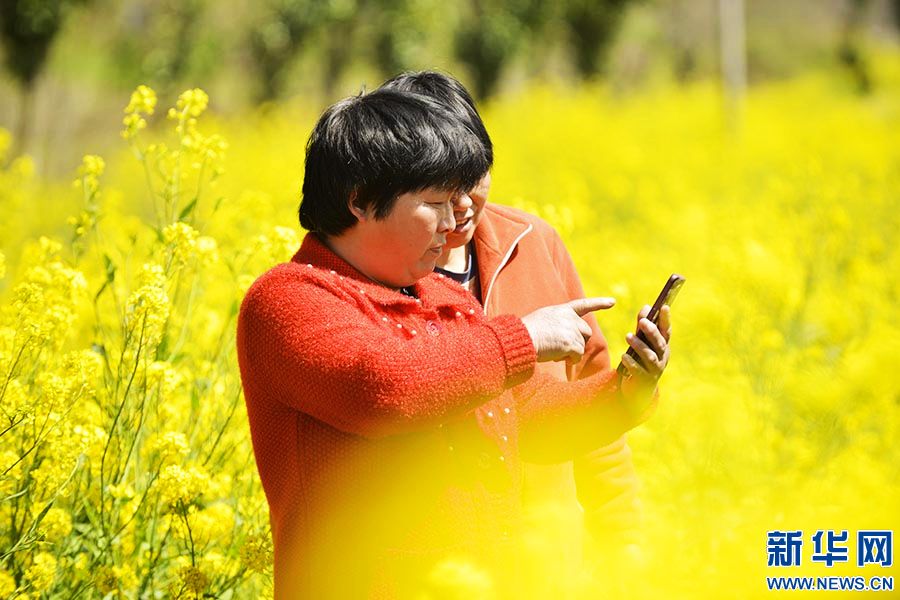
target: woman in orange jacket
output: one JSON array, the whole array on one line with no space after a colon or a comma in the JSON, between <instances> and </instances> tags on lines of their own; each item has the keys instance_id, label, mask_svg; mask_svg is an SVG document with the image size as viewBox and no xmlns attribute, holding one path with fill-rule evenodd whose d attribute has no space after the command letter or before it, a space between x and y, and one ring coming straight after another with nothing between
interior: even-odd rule
<instances>
[{"instance_id":1,"label":"woman in orange jacket","mask_svg":"<svg viewBox=\"0 0 900 600\"><path fill-rule=\"evenodd\" d=\"M514 208L487 203L492 176L488 172L475 188L455 205L456 228L447 237L447 247L437 262L437 271L464 284L479 301L488 316L506 314L525 315L541 306L560 303L585 296L582 285L572 260L557 232L540 218ZM575 504L575 492L584 512L588 531L608 550L633 541L639 516L637 495L638 481L631 458L631 451L624 436L562 465L527 466L525 483L526 495L536 505L548 502L571 507ZM465 121L481 140L489 160L493 160L492 142L468 92L456 79L441 73L425 72L399 74L381 87L425 94L443 104ZM611 367L607 343L593 314L584 317L593 331L580 362L550 362L539 365L538 369L558 379L571 381L600 372L609 372Z\"/></svg>"}]
</instances>

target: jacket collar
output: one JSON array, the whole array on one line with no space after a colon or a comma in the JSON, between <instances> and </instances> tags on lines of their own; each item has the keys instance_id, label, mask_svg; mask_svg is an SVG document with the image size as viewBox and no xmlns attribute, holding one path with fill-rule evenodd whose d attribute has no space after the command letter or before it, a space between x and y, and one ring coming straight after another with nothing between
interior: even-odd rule
<instances>
[{"instance_id":1,"label":"jacket collar","mask_svg":"<svg viewBox=\"0 0 900 600\"><path fill-rule=\"evenodd\" d=\"M417 300L391 288L385 286L370 279L335 253L314 233L307 233L299 249L290 261L335 276L342 284L351 285L364 294L377 304L406 306L412 308L419 304ZM461 306L469 293L458 283L437 273L432 273L413 284L413 289L424 307Z\"/></svg>"},{"instance_id":2,"label":"jacket collar","mask_svg":"<svg viewBox=\"0 0 900 600\"><path fill-rule=\"evenodd\" d=\"M476 229L473 239L478 262L479 280L481 284L481 302L486 308L496 276L509 260L515 247L521 239L533 229L532 225L513 212L491 203L487 203L481 220Z\"/></svg>"}]
</instances>

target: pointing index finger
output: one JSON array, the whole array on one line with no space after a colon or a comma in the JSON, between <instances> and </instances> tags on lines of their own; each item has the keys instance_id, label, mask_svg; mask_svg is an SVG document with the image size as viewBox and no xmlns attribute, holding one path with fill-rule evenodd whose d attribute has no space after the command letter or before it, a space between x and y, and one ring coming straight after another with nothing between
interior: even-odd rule
<instances>
[{"instance_id":1,"label":"pointing index finger","mask_svg":"<svg viewBox=\"0 0 900 600\"><path fill-rule=\"evenodd\" d=\"M608 309L615 305L615 299L610 297L592 297L573 300L568 303L571 308L580 316L583 316L590 312L604 309Z\"/></svg>"}]
</instances>

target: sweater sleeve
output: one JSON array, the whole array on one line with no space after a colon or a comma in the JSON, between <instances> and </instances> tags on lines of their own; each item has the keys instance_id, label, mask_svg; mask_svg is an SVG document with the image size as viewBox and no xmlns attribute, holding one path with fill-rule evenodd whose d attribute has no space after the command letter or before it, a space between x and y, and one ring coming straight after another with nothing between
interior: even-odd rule
<instances>
[{"instance_id":1,"label":"sweater sleeve","mask_svg":"<svg viewBox=\"0 0 900 600\"><path fill-rule=\"evenodd\" d=\"M516 400L520 421L520 448L525 459L536 463L550 463L570 460L574 457L613 442L641 421L631 414L623 402L619 391L617 374L612 370L573 382L559 381L546 374L536 374L532 379L516 388Z\"/></svg>"},{"instance_id":2,"label":"sweater sleeve","mask_svg":"<svg viewBox=\"0 0 900 600\"><path fill-rule=\"evenodd\" d=\"M271 278L249 290L242 306L238 328L239 360L248 400L257 386L264 386L266 392L258 396L272 398L343 431L367 437L378 437L433 427L448 418L478 406L531 376L536 358L531 339L520 319L507 315L491 319L466 320L436 336L420 335L405 339L373 319L347 292L288 276Z\"/></svg>"}]
</instances>

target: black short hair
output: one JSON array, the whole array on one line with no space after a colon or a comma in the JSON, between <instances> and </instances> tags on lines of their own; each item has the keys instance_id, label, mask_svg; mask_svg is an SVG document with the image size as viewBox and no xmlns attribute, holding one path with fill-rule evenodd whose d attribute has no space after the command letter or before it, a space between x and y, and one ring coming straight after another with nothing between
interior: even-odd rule
<instances>
[{"instance_id":1,"label":"black short hair","mask_svg":"<svg viewBox=\"0 0 900 600\"><path fill-rule=\"evenodd\" d=\"M299 215L301 226L327 237L338 235L358 222L348 207L350 202L364 210L373 208L376 219L387 217L399 195L431 188L462 192L471 189L491 167L482 143L466 123L440 103L424 95L397 90L380 89L337 102L325 111L315 126L307 145L305 171Z\"/></svg>"},{"instance_id":2,"label":"black short hair","mask_svg":"<svg viewBox=\"0 0 900 600\"><path fill-rule=\"evenodd\" d=\"M484 147L489 163L493 165L493 148L491 139L478 112L473 99L471 95L461 82L447 74L435 71L403 72L384 82L379 89L392 89L422 94L442 104L466 123L473 132L478 136Z\"/></svg>"}]
</instances>

